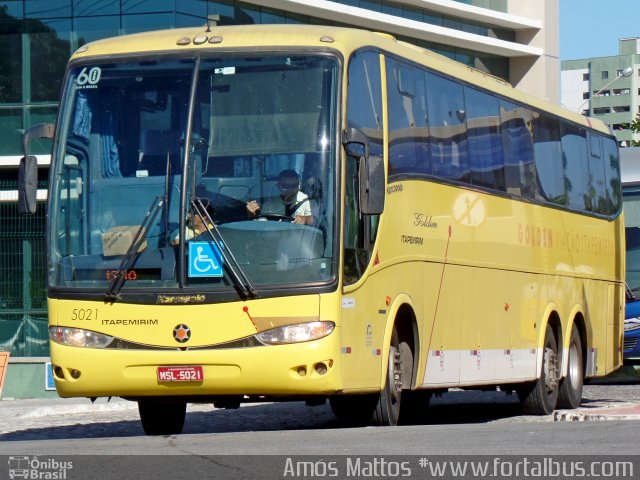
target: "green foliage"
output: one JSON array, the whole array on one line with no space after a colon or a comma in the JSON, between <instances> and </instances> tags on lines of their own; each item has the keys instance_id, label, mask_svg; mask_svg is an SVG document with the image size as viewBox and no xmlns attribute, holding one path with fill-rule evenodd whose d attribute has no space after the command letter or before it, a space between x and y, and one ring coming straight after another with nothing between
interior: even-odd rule
<instances>
[{"instance_id":1,"label":"green foliage","mask_svg":"<svg viewBox=\"0 0 640 480\"><path fill-rule=\"evenodd\" d=\"M639 112L631 123L629 128L635 135L636 133L640 134L640 114ZM631 146L634 147L640 147L640 141L634 140L631 141Z\"/></svg>"}]
</instances>

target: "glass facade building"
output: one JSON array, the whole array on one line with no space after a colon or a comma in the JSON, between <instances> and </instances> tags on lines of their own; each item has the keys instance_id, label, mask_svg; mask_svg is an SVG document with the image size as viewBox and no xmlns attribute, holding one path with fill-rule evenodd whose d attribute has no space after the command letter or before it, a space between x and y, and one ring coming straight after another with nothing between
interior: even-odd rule
<instances>
[{"instance_id":1,"label":"glass facade building","mask_svg":"<svg viewBox=\"0 0 640 480\"><path fill-rule=\"evenodd\" d=\"M2 0L0 4L0 157L20 155L22 131L31 125L53 120L56 114L58 97L66 61L74 50L86 43L103 38L151 30L204 25L209 15L220 15L220 24L292 23L339 24L335 21L231 0L208 1L204 0ZM469 33L514 42L516 31L464 19L407 4L385 0L338 0L337 3ZM461 62L507 79L509 74L509 58L422 40L395 34L401 38L436 51ZM458 2L506 13L506 0L469 1ZM45 143L36 147L34 153L47 154L49 145Z\"/></svg>"}]
</instances>

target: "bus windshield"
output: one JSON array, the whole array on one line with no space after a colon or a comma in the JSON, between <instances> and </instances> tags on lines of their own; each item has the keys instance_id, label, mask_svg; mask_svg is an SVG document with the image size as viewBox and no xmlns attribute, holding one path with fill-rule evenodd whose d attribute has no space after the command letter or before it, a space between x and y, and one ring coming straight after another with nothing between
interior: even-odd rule
<instances>
[{"instance_id":1,"label":"bus windshield","mask_svg":"<svg viewBox=\"0 0 640 480\"><path fill-rule=\"evenodd\" d=\"M225 291L234 289L233 270L240 270L256 288L328 283L335 276L335 182L338 60L327 55L291 54L250 55L246 54L181 59L160 56L77 64L69 70L59 120L50 195L49 228L50 287L61 289L69 287L106 291L117 276L123 277L122 292L181 287ZM216 225L217 240L206 232ZM195 204L205 207L198 215L193 208ZM229 254L235 261L229 266Z\"/></svg>"}]
</instances>

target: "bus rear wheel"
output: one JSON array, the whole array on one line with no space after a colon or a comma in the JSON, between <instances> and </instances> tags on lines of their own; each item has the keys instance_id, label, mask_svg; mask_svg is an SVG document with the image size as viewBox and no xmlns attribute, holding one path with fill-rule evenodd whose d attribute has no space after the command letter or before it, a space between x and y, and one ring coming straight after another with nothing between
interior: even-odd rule
<instances>
[{"instance_id":1,"label":"bus rear wheel","mask_svg":"<svg viewBox=\"0 0 640 480\"><path fill-rule=\"evenodd\" d=\"M543 355L542 370L540 376L537 381L525 385L518 390L518 392L524 413L534 415L548 415L553 413L557 402L559 390L559 364L557 340L551 326L547 324L545 332L545 337L543 349Z\"/></svg>"},{"instance_id":2,"label":"bus rear wheel","mask_svg":"<svg viewBox=\"0 0 640 480\"><path fill-rule=\"evenodd\" d=\"M138 400L138 408L141 421L144 432L148 435L171 435L181 433L184 425L186 410L186 402L176 400L150 398Z\"/></svg>"},{"instance_id":3,"label":"bus rear wheel","mask_svg":"<svg viewBox=\"0 0 640 480\"><path fill-rule=\"evenodd\" d=\"M581 338L575 323L572 328L568 352L568 367L567 376L561 381L557 405L559 408L574 409L578 407L581 402L584 379L583 355Z\"/></svg>"}]
</instances>

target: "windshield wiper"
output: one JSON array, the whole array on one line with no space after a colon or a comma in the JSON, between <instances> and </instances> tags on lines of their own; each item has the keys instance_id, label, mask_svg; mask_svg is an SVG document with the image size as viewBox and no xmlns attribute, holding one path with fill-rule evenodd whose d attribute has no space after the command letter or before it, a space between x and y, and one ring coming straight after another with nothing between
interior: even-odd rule
<instances>
[{"instance_id":1,"label":"windshield wiper","mask_svg":"<svg viewBox=\"0 0 640 480\"><path fill-rule=\"evenodd\" d=\"M225 242L219 229L213 221L201 200L197 198L191 201L192 210L198 215L205 225L209 225L212 227L207 229L211 238L216 245L229 271L232 281L243 297L248 298L256 298L258 295L254 286L237 261L231 250Z\"/></svg>"},{"instance_id":2,"label":"windshield wiper","mask_svg":"<svg viewBox=\"0 0 640 480\"><path fill-rule=\"evenodd\" d=\"M142 223L138 229L134 238L121 262L109 287L106 293L105 301L110 302L114 302L117 298L118 294L125 282L127 277L126 273L132 265L135 256L146 237L150 227L161 208L165 205L165 196L156 196L146 213Z\"/></svg>"}]
</instances>

